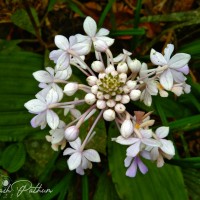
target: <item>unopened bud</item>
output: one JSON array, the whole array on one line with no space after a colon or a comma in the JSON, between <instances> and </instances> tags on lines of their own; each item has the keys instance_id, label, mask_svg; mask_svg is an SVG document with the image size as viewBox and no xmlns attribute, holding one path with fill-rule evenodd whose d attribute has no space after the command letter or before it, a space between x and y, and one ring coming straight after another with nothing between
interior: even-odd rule
<instances>
[{"instance_id":1,"label":"unopened bud","mask_svg":"<svg viewBox=\"0 0 200 200\"><path fill-rule=\"evenodd\" d=\"M104 97L103 93L99 91L98 93L97 91L97 95L96 95L98 99L102 99L100 100L104 99Z\"/></svg>"},{"instance_id":2,"label":"unopened bud","mask_svg":"<svg viewBox=\"0 0 200 200\"><path fill-rule=\"evenodd\" d=\"M121 101L122 97L122 95L116 95L115 97L115 101Z\"/></svg>"},{"instance_id":3,"label":"unopened bud","mask_svg":"<svg viewBox=\"0 0 200 200\"><path fill-rule=\"evenodd\" d=\"M76 94L74 93L78 90L79 86L77 83L69 83L65 85L64 89L64 93L69 96L72 96L74 94Z\"/></svg>"},{"instance_id":4,"label":"unopened bud","mask_svg":"<svg viewBox=\"0 0 200 200\"><path fill-rule=\"evenodd\" d=\"M89 93L87 94L86 94L85 98L84 98L86 103L90 105L94 104L96 102L96 98L94 94L90 93Z\"/></svg>"},{"instance_id":5,"label":"unopened bud","mask_svg":"<svg viewBox=\"0 0 200 200\"><path fill-rule=\"evenodd\" d=\"M130 90L134 89L137 83L135 82L137 81L128 80L130 81L127 81L126 85L128 86Z\"/></svg>"},{"instance_id":6,"label":"unopened bud","mask_svg":"<svg viewBox=\"0 0 200 200\"><path fill-rule=\"evenodd\" d=\"M107 109L109 110L105 110L103 114L103 118L107 121L113 121L115 118L115 111L111 110L113 109Z\"/></svg>"},{"instance_id":7,"label":"unopened bud","mask_svg":"<svg viewBox=\"0 0 200 200\"><path fill-rule=\"evenodd\" d=\"M131 71L136 73L140 71L141 67L141 62L139 60L135 59L136 60L131 60L131 59L129 56L127 59L127 63L129 68Z\"/></svg>"},{"instance_id":8,"label":"unopened bud","mask_svg":"<svg viewBox=\"0 0 200 200\"><path fill-rule=\"evenodd\" d=\"M127 78L127 74L123 73L122 73L120 74L119 75L119 80L120 82L124 82L125 83Z\"/></svg>"},{"instance_id":9,"label":"unopened bud","mask_svg":"<svg viewBox=\"0 0 200 200\"><path fill-rule=\"evenodd\" d=\"M121 103L124 104L126 104L130 102L130 97L127 95L122 95Z\"/></svg>"},{"instance_id":10,"label":"unopened bud","mask_svg":"<svg viewBox=\"0 0 200 200\"><path fill-rule=\"evenodd\" d=\"M124 87L123 85L123 90L125 94L128 94L130 91L129 87L126 85Z\"/></svg>"},{"instance_id":11,"label":"unopened bud","mask_svg":"<svg viewBox=\"0 0 200 200\"><path fill-rule=\"evenodd\" d=\"M92 86L96 84L97 78L98 77L93 76L89 76L89 78L88 76L86 80L88 83L88 85Z\"/></svg>"},{"instance_id":12,"label":"unopened bud","mask_svg":"<svg viewBox=\"0 0 200 200\"><path fill-rule=\"evenodd\" d=\"M99 73L98 77L99 79L103 79L106 75L106 73Z\"/></svg>"},{"instance_id":13,"label":"unopened bud","mask_svg":"<svg viewBox=\"0 0 200 200\"><path fill-rule=\"evenodd\" d=\"M126 109L126 108L123 104L119 103L115 105L115 111L118 113L123 113Z\"/></svg>"},{"instance_id":14,"label":"unopened bud","mask_svg":"<svg viewBox=\"0 0 200 200\"><path fill-rule=\"evenodd\" d=\"M108 74L112 72L113 71L115 71L115 69L113 65L109 65L105 70L106 73Z\"/></svg>"},{"instance_id":15,"label":"unopened bud","mask_svg":"<svg viewBox=\"0 0 200 200\"><path fill-rule=\"evenodd\" d=\"M120 73L127 73L128 69L128 67L126 63L124 62L120 62L117 66L117 71Z\"/></svg>"},{"instance_id":16,"label":"unopened bud","mask_svg":"<svg viewBox=\"0 0 200 200\"><path fill-rule=\"evenodd\" d=\"M107 44L103 41L101 40L97 40L93 42L93 43L95 50L96 50L100 52L105 52L108 48Z\"/></svg>"},{"instance_id":17,"label":"unopened bud","mask_svg":"<svg viewBox=\"0 0 200 200\"><path fill-rule=\"evenodd\" d=\"M104 64L100 61L94 61L91 65L92 69L96 72L99 73L104 71L105 69Z\"/></svg>"},{"instance_id":18,"label":"unopened bud","mask_svg":"<svg viewBox=\"0 0 200 200\"><path fill-rule=\"evenodd\" d=\"M115 106L116 102L113 100L111 99L106 102L107 106L112 108L113 107Z\"/></svg>"},{"instance_id":19,"label":"unopened bud","mask_svg":"<svg viewBox=\"0 0 200 200\"><path fill-rule=\"evenodd\" d=\"M98 86L96 85L95 85L91 87L91 91L93 94L97 94L98 90Z\"/></svg>"},{"instance_id":20,"label":"unopened bud","mask_svg":"<svg viewBox=\"0 0 200 200\"><path fill-rule=\"evenodd\" d=\"M134 128L132 121L130 119L126 119L126 121L125 119L121 126L120 130L121 134L124 138L128 138L133 132Z\"/></svg>"},{"instance_id":21,"label":"unopened bud","mask_svg":"<svg viewBox=\"0 0 200 200\"><path fill-rule=\"evenodd\" d=\"M64 135L65 135L66 140L70 142L71 141L73 141L77 139L79 134L79 129L75 126L72 126L68 127L65 131Z\"/></svg>"},{"instance_id":22,"label":"unopened bud","mask_svg":"<svg viewBox=\"0 0 200 200\"><path fill-rule=\"evenodd\" d=\"M130 92L130 96L131 100L135 101L139 99L141 94L141 91L139 90L133 90Z\"/></svg>"},{"instance_id":23,"label":"unopened bud","mask_svg":"<svg viewBox=\"0 0 200 200\"><path fill-rule=\"evenodd\" d=\"M103 100L97 100L96 105L98 109L104 109L106 106L106 102Z\"/></svg>"}]
</instances>

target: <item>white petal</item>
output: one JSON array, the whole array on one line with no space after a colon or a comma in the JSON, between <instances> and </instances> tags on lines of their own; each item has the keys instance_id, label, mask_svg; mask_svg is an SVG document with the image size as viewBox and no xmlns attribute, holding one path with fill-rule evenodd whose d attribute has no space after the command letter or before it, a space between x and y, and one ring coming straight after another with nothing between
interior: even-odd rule
<instances>
[{"instance_id":1,"label":"white petal","mask_svg":"<svg viewBox=\"0 0 200 200\"><path fill-rule=\"evenodd\" d=\"M164 50L164 57L167 62L169 61L172 53L173 53L174 49L174 45L172 44L168 44L166 48Z\"/></svg>"},{"instance_id":2,"label":"white petal","mask_svg":"<svg viewBox=\"0 0 200 200\"><path fill-rule=\"evenodd\" d=\"M69 142L70 146L77 150L81 147L81 139L78 137L75 141L71 142Z\"/></svg>"},{"instance_id":3,"label":"white petal","mask_svg":"<svg viewBox=\"0 0 200 200\"><path fill-rule=\"evenodd\" d=\"M46 97L48 93L51 89L51 85L47 85L45 88L40 91L35 95L37 99L38 99L44 102L46 101Z\"/></svg>"},{"instance_id":4,"label":"white petal","mask_svg":"<svg viewBox=\"0 0 200 200\"><path fill-rule=\"evenodd\" d=\"M31 119L31 123L32 127L36 128L37 127L43 125L41 124L46 124L46 112L43 112L37 115Z\"/></svg>"},{"instance_id":5,"label":"white petal","mask_svg":"<svg viewBox=\"0 0 200 200\"><path fill-rule=\"evenodd\" d=\"M153 147L157 147L161 145L162 144L158 141L154 139L143 138L142 140L141 138L142 143L148 146Z\"/></svg>"},{"instance_id":6,"label":"white petal","mask_svg":"<svg viewBox=\"0 0 200 200\"><path fill-rule=\"evenodd\" d=\"M127 148L126 153L127 156L134 157L138 154L140 150L140 146L141 142L139 141L129 147Z\"/></svg>"},{"instance_id":7,"label":"white petal","mask_svg":"<svg viewBox=\"0 0 200 200\"><path fill-rule=\"evenodd\" d=\"M113 57L113 62L118 63L116 62L120 62L124 57L124 54L120 53L119 55L114 58Z\"/></svg>"},{"instance_id":8,"label":"white petal","mask_svg":"<svg viewBox=\"0 0 200 200\"><path fill-rule=\"evenodd\" d=\"M52 135L52 144L56 144L61 142L63 140L64 136L64 130L62 129L56 129Z\"/></svg>"},{"instance_id":9,"label":"white petal","mask_svg":"<svg viewBox=\"0 0 200 200\"><path fill-rule=\"evenodd\" d=\"M87 41L91 40L90 37L80 34L77 34L75 35L77 39L77 42L82 42L87 40Z\"/></svg>"},{"instance_id":10,"label":"white petal","mask_svg":"<svg viewBox=\"0 0 200 200\"><path fill-rule=\"evenodd\" d=\"M51 129L56 129L58 127L59 123L59 118L57 114L53 111L51 110L47 110L47 116L46 114L47 119L46 117L47 122Z\"/></svg>"},{"instance_id":11,"label":"white petal","mask_svg":"<svg viewBox=\"0 0 200 200\"><path fill-rule=\"evenodd\" d=\"M73 117L77 118L81 116L81 112L79 110L75 109L70 109L70 111Z\"/></svg>"},{"instance_id":12,"label":"white petal","mask_svg":"<svg viewBox=\"0 0 200 200\"><path fill-rule=\"evenodd\" d=\"M49 56L50 60L53 60L55 64L56 63L57 63L58 58L64 53L63 50L59 49L60 50L54 50L50 52Z\"/></svg>"},{"instance_id":13,"label":"white petal","mask_svg":"<svg viewBox=\"0 0 200 200\"><path fill-rule=\"evenodd\" d=\"M47 72L49 72L50 75L54 76L54 69L51 67L47 67L45 68Z\"/></svg>"},{"instance_id":14,"label":"white petal","mask_svg":"<svg viewBox=\"0 0 200 200\"><path fill-rule=\"evenodd\" d=\"M70 66L66 69L61 71L57 71L55 77L57 79L63 80L67 80L71 77L72 73L72 70Z\"/></svg>"},{"instance_id":15,"label":"white petal","mask_svg":"<svg viewBox=\"0 0 200 200\"><path fill-rule=\"evenodd\" d=\"M161 53L157 52L153 49L152 49L150 53L150 58L152 63L156 65L166 65L167 63L167 62L164 57Z\"/></svg>"},{"instance_id":16,"label":"white petal","mask_svg":"<svg viewBox=\"0 0 200 200\"><path fill-rule=\"evenodd\" d=\"M161 139L162 146L160 147L163 152L170 155L175 155L175 150L173 144L170 140Z\"/></svg>"},{"instance_id":17,"label":"white petal","mask_svg":"<svg viewBox=\"0 0 200 200\"><path fill-rule=\"evenodd\" d=\"M108 47L109 46L110 46L114 43L114 39L104 36L100 37L96 37L97 40L100 40L106 43Z\"/></svg>"},{"instance_id":18,"label":"white petal","mask_svg":"<svg viewBox=\"0 0 200 200\"><path fill-rule=\"evenodd\" d=\"M158 91L157 85L156 85L155 81L151 80L153 81L148 81L147 84L147 86L146 86L149 93L149 94L153 95L157 95Z\"/></svg>"},{"instance_id":19,"label":"white petal","mask_svg":"<svg viewBox=\"0 0 200 200\"><path fill-rule=\"evenodd\" d=\"M71 148L68 148L64 150L63 154L64 156L67 155L71 155L77 151Z\"/></svg>"},{"instance_id":20,"label":"white petal","mask_svg":"<svg viewBox=\"0 0 200 200\"><path fill-rule=\"evenodd\" d=\"M188 64L189 61L191 57L189 54L183 53L179 53L177 54L176 54L172 57L168 63L169 67L175 69L177 69L183 67Z\"/></svg>"},{"instance_id":21,"label":"white petal","mask_svg":"<svg viewBox=\"0 0 200 200\"><path fill-rule=\"evenodd\" d=\"M97 36L104 36L108 35L110 31L109 30L104 28L100 28L96 35Z\"/></svg>"},{"instance_id":22,"label":"white petal","mask_svg":"<svg viewBox=\"0 0 200 200\"><path fill-rule=\"evenodd\" d=\"M88 54L90 50L90 44L88 43L78 43L74 45L71 47L71 50L75 51L79 56Z\"/></svg>"},{"instance_id":23,"label":"white petal","mask_svg":"<svg viewBox=\"0 0 200 200\"><path fill-rule=\"evenodd\" d=\"M146 150L144 150L139 154L144 158L150 160L151 160L150 152Z\"/></svg>"},{"instance_id":24,"label":"white petal","mask_svg":"<svg viewBox=\"0 0 200 200\"><path fill-rule=\"evenodd\" d=\"M29 112L38 114L39 113L47 109L47 105L43 102L42 101L37 99L32 99L34 100L31 100L24 104L24 105L29 111Z\"/></svg>"},{"instance_id":25,"label":"white petal","mask_svg":"<svg viewBox=\"0 0 200 200\"><path fill-rule=\"evenodd\" d=\"M165 88L167 90L171 90L171 89L173 85L173 77L171 72L170 69L168 69L164 71L160 76L160 82L164 89Z\"/></svg>"},{"instance_id":26,"label":"white petal","mask_svg":"<svg viewBox=\"0 0 200 200\"><path fill-rule=\"evenodd\" d=\"M89 161L94 162L100 162L100 157L97 151L92 149L88 149L90 150L85 150L83 153L83 154Z\"/></svg>"},{"instance_id":27,"label":"white petal","mask_svg":"<svg viewBox=\"0 0 200 200\"><path fill-rule=\"evenodd\" d=\"M77 168L81 163L81 158L82 156L80 152L75 152L77 153L72 154L69 158L67 162L70 170L73 170Z\"/></svg>"},{"instance_id":28,"label":"white petal","mask_svg":"<svg viewBox=\"0 0 200 200\"><path fill-rule=\"evenodd\" d=\"M93 37L95 36L97 30L97 26L95 20L94 22L94 18L93 20L89 15L84 21L83 26L84 30L88 36Z\"/></svg>"},{"instance_id":29,"label":"white petal","mask_svg":"<svg viewBox=\"0 0 200 200\"><path fill-rule=\"evenodd\" d=\"M52 87L56 92L58 96L57 101L60 101L63 97L63 91L57 84L53 83L52 86Z\"/></svg>"},{"instance_id":30,"label":"white petal","mask_svg":"<svg viewBox=\"0 0 200 200\"><path fill-rule=\"evenodd\" d=\"M70 36L69 38L69 42L70 46L72 46L77 43L77 37L75 36Z\"/></svg>"},{"instance_id":31,"label":"white petal","mask_svg":"<svg viewBox=\"0 0 200 200\"><path fill-rule=\"evenodd\" d=\"M162 126L162 127L157 128L155 132L159 139L160 138L165 138L169 133L169 127Z\"/></svg>"},{"instance_id":32,"label":"white petal","mask_svg":"<svg viewBox=\"0 0 200 200\"><path fill-rule=\"evenodd\" d=\"M139 141L139 138L125 138L121 136L119 136L115 139L115 143L116 142L123 145L130 145L135 143Z\"/></svg>"},{"instance_id":33,"label":"white petal","mask_svg":"<svg viewBox=\"0 0 200 200\"><path fill-rule=\"evenodd\" d=\"M102 40L97 40L93 42L94 47L96 51L103 52L105 52L108 47L108 45Z\"/></svg>"},{"instance_id":34,"label":"white petal","mask_svg":"<svg viewBox=\"0 0 200 200\"><path fill-rule=\"evenodd\" d=\"M186 78L182 73L183 72L179 72L175 70L171 69L171 71L173 78L176 83L181 83L185 82Z\"/></svg>"},{"instance_id":35,"label":"white petal","mask_svg":"<svg viewBox=\"0 0 200 200\"><path fill-rule=\"evenodd\" d=\"M141 129L139 130L143 137L144 138L151 138L153 133L151 129Z\"/></svg>"},{"instance_id":36,"label":"white petal","mask_svg":"<svg viewBox=\"0 0 200 200\"><path fill-rule=\"evenodd\" d=\"M80 175L84 175L85 174L84 170L81 165L80 166L76 168L76 173Z\"/></svg>"},{"instance_id":37,"label":"white petal","mask_svg":"<svg viewBox=\"0 0 200 200\"><path fill-rule=\"evenodd\" d=\"M69 49L69 43L67 38L61 35L56 35L55 38L55 42L56 46L60 49L65 50Z\"/></svg>"},{"instance_id":38,"label":"white petal","mask_svg":"<svg viewBox=\"0 0 200 200\"><path fill-rule=\"evenodd\" d=\"M52 87L52 89L50 89L46 96L46 101L48 105L51 104L58 102L59 97L57 91L56 93L56 89L55 91Z\"/></svg>"},{"instance_id":39,"label":"white petal","mask_svg":"<svg viewBox=\"0 0 200 200\"><path fill-rule=\"evenodd\" d=\"M151 159L153 160L157 160L159 156L159 154L158 147L154 147L151 151Z\"/></svg>"},{"instance_id":40,"label":"white petal","mask_svg":"<svg viewBox=\"0 0 200 200\"><path fill-rule=\"evenodd\" d=\"M133 157L126 157L124 161L124 163L125 167L126 167L130 166L131 162L133 159Z\"/></svg>"},{"instance_id":41,"label":"white petal","mask_svg":"<svg viewBox=\"0 0 200 200\"><path fill-rule=\"evenodd\" d=\"M58 59L57 62L55 69L56 67L56 71L63 70L64 70L68 67L69 67L70 58L69 54L64 52Z\"/></svg>"},{"instance_id":42,"label":"white petal","mask_svg":"<svg viewBox=\"0 0 200 200\"><path fill-rule=\"evenodd\" d=\"M38 71L37 71L33 73L34 78L38 81L44 83L51 83L53 81L53 77L46 71L42 70Z\"/></svg>"},{"instance_id":43,"label":"white petal","mask_svg":"<svg viewBox=\"0 0 200 200\"><path fill-rule=\"evenodd\" d=\"M189 73L189 66L188 65L184 65L186 66L176 69L177 71L181 72L186 75Z\"/></svg>"}]
</instances>

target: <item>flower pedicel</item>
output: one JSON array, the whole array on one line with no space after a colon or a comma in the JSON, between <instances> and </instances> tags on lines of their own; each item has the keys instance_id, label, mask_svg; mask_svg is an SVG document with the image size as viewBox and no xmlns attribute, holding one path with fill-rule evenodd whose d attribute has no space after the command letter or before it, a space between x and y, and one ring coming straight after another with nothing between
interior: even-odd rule
<instances>
[{"instance_id":1,"label":"flower pedicel","mask_svg":"<svg viewBox=\"0 0 200 200\"><path fill-rule=\"evenodd\" d=\"M40 82L39 86L42 90L36 94L36 98L24 104L30 113L37 114L31 121L31 126L44 128L48 124L51 129L50 134L45 137L51 143L53 150L64 149L68 141L71 147L64 150L63 155L70 155L67 163L70 170L77 170L75 171L83 176L84 170L92 168L92 162L100 162L100 157L98 151L91 149L85 149L87 144L95 134L94 129L99 120L114 121L119 130L120 134L117 138L112 138L112 140L122 145L127 145L126 156L124 163L127 168L126 175L130 177L135 177L138 168L144 175L148 170L140 158L143 158L157 162L157 167L162 167L164 163L164 158L171 159L175 154L173 143L170 140L164 139L169 133L169 127L161 126L154 131L150 128L154 124L154 120L150 119L151 112L147 113L140 111L132 111L133 115L126 110L126 105L132 101L141 101L149 107L152 103L152 96L160 95L162 97L168 97L168 92L172 92L177 96L190 92L190 87L186 82L186 76L189 72L188 63L191 57L189 54L182 53L178 53L173 56L174 44L168 44L164 51L164 55L152 49L150 55L151 62L158 67L148 70L147 64L131 58L131 53L124 49L123 52L114 58L109 48L114 43L114 39L108 37L109 31L103 28L97 31L97 27L96 23L89 15L85 20L83 26L84 30L87 35L78 34L67 38L61 35L55 36L55 43L59 50L50 51L50 59L54 61L55 65L55 69L48 67L44 70L38 71L32 74L36 80ZM80 128L83 123L96 113L99 112L84 140L82 142L79 136L81 133ZM82 72L86 79L87 85L80 83L70 81L70 77L73 76L73 70L74 66ZM67 124L59 119L59 115L55 112L55 108L63 109L65 115L69 113L74 117L74 120ZM81 90L85 92L85 96L82 100L76 98L72 101L62 101L64 95L69 96L75 95ZM85 61L85 56L91 52L93 48L96 60L88 65ZM88 108L82 115L77 108L83 104L87 104ZM103 59L103 53L106 57L106 64Z\"/></svg>"}]
</instances>

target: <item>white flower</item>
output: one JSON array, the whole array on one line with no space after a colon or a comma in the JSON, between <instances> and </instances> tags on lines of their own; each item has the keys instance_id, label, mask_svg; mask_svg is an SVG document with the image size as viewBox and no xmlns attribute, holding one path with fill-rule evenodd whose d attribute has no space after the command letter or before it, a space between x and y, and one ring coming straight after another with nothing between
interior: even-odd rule
<instances>
[{"instance_id":1,"label":"white flower","mask_svg":"<svg viewBox=\"0 0 200 200\"><path fill-rule=\"evenodd\" d=\"M171 159L175 154L175 150L173 144L170 140L162 139L165 138L169 133L169 127L167 127L163 126L156 129L155 133L156 135L156 139L162 144L158 147L153 147L151 151L151 154L152 160L157 160L157 165L158 167L162 167L164 163L164 161L163 157L168 158L166 159Z\"/></svg>"},{"instance_id":2,"label":"white flower","mask_svg":"<svg viewBox=\"0 0 200 200\"><path fill-rule=\"evenodd\" d=\"M161 70L162 72L160 73L159 73L159 77L161 85L167 90L171 90L171 89L173 86L173 82L180 83L185 82L185 77L182 73L187 74L188 71L189 73L189 69L187 65L191 57L189 54L183 53L179 53L175 54L172 58L170 58L172 53L174 49L174 45L170 44L168 44L166 48L164 50L164 57L161 53L157 52L153 49L152 49L150 54L150 58L153 64L158 65L163 67L163 71L162 70L162 68L159 68L159 72Z\"/></svg>"},{"instance_id":3,"label":"white flower","mask_svg":"<svg viewBox=\"0 0 200 200\"><path fill-rule=\"evenodd\" d=\"M24 104L24 106L28 109L30 113L37 114L33 119L32 117L31 124L34 128L35 127L41 126L41 128L44 128L47 122L47 124L52 128L50 129L55 129L58 127L59 123L59 118L57 114L53 111L51 109L52 106L59 101L59 95L53 88L49 90L47 94L44 95L43 93L44 91L39 92L36 96L37 99L35 99L31 100Z\"/></svg>"},{"instance_id":4,"label":"white flower","mask_svg":"<svg viewBox=\"0 0 200 200\"><path fill-rule=\"evenodd\" d=\"M109 30L108 30L104 28L99 29L99 31L97 31L97 26L96 22L92 18L88 16L84 21L83 26L83 28L87 36L86 36L79 34L76 35L78 41L81 42L86 42L91 46L93 42L94 47L96 51L102 51L109 47L110 46L114 43L114 39L107 37L108 33L109 35Z\"/></svg>"},{"instance_id":5,"label":"white flower","mask_svg":"<svg viewBox=\"0 0 200 200\"><path fill-rule=\"evenodd\" d=\"M64 130L65 124L63 121L60 121L57 129L53 130L50 131L50 136L48 135L46 135L46 139L49 143L50 141L52 145L51 146L54 151L58 151L59 145L61 148L62 151L64 149L66 145L66 141L64 137L64 133L65 129Z\"/></svg>"},{"instance_id":6,"label":"white flower","mask_svg":"<svg viewBox=\"0 0 200 200\"><path fill-rule=\"evenodd\" d=\"M59 50L54 50L50 52L50 59L54 61L56 64L56 69L57 71L64 70L68 67L69 67L70 61L70 56L71 54L75 54L78 56L80 56L88 54L89 50L89 44L85 43L79 43L77 42L77 38L74 36L70 36L69 40L69 42L67 38L61 35L56 35L55 38L55 43Z\"/></svg>"},{"instance_id":7,"label":"white flower","mask_svg":"<svg viewBox=\"0 0 200 200\"><path fill-rule=\"evenodd\" d=\"M81 149L81 142L80 138L78 138L74 141L69 143L72 148L67 148L63 153L63 155L70 155L70 156L67 162L70 170L72 170L76 169L76 172L81 175L84 175L84 170L88 168L91 169L92 167L92 162L100 162L100 157L97 151L92 149L84 150Z\"/></svg>"}]
</instances>

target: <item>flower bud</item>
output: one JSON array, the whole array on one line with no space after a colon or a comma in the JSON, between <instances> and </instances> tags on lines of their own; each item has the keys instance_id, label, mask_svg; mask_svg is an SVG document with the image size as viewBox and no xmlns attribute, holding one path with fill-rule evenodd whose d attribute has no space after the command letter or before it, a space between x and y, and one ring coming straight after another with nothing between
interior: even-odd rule
<instances>
[{"instance_id":1,"label":"flower bud","mask_svg":"<svg viewBox=\"0 0 200 200\"><path fill-rule=\"evenodd\" d=\"M97 78L98 77L93 76L89 76L89 78L88 76L86 80L88 83L88 85L92 86L96 84Z\"/></svg>"},{"instance_id":2,"label":"flower bud","mask_svg":"<svg viewBox=\"0 0 200 200\"><path fill-rule=\"evenodd\" d=\"M106 73L99 73L98 77L99 79L103 79L106 75Z\"/></svg>"},{"instance_id":3,"label":"flower bud","mask_svg":"<svg viewBox=\"0 0 200 200\"><path fill-rule=\"evenodd\" d=\"M130 81L127 81L126 85L128 86L130 90L134 89L137 83L135 82L137 81L128 80Z\"/></svg>"},{"instance_id":4,"label":"flower bud","mask_svg":"<svg viewBox=\"0 0 200 200\"><path fill-rule=\"evenodd\" d=\"M131 71L136 73L140 71L141 67L141 62L139 60L135 59L136 60L131 60L131 59L129 56L127 59L127 63L129 68Z\"/></svg>"},{"instance_id":5,"label":"flower bud","mask_svg":"<svg viewBox=\"0 0 200 200\"><path fill-rule=\"evenodd\" d=\"M139 99L141 94L141 91L139 90L133 90L130 92L130 96L131 100L135 101Z\"/></svg>"},{"instance_id":6,"label":"flower bud","mask_svg":"<svg viewBox=\"0 0 200 200\"><path fill-rule=\"evenodd\" d=\"M103 114L103 118L107 121L113 121L115 118L115 113L112 109L108 109L106 110L105 110Z\"/></svg>"},{"instance_id":7,"label":"flower bud","mask_svg":"<svg viewBox=\"0 0 200 200\"><path fill-rule=\"evenodd\" d=\"M113 65L109 65L105 70L106 73L108 74L112 72L113 71L115 71L115 69Z\"/></svg>"},{"instance_id":8,"label":"flower bud","mask_svg":"<svg viewBox=\"0 0 200 200\"><path fill-rule=\"evenodd\" d=\"M97 100L96 105L98 109L104 109L106 106L106 102L103 100Z\"/></svg>"},{"instance_id":9,"label":"flower bud","mask_svg":"<svg viewBox=\"0 0 200 200\"><path fill-rule=\"evenodd\" d=\"M116 71L112 71L111 74L113 77L117 76L118 74L118 72Z\"/></svg>"},{"instance_id":10,"label":"flower bud","mask_svg":"<svg viewBox=\"0 0 200 200\"><path fill-rule=\"evenodd\" d=\"M75 93L78 89L79 87L77 83L69 83L65 85L64 89L64 93L69 96L72 96L74 93L75 95Z\"/></svg>"},{"instance_id":11,"label":"flower bud","mask_svg":"<svg viewBox=\"0 0 200 200\"><path fill-rule=\"evenodd\" d=\"M115 101L121 101L122 97L122 95L116 95L115 97Z\"/></svg>"},{"instance_id":12,"label":"flower bud","mask_svg":"<svg viewBox=\"0 0 200 200\"><path fill-rule=\"evenodd\" d=\"M123 85L123 90L125 94L128 94L130 91L129 87L126 85L124 87Z\"/></svg>"},{"instance_id":13,"label":"flower bud","mask_svg":"<svg viewBox=\"0 0 200 200\"><path fill-rule=\"evenodd\" d=\"M114 107L116 103L114 100L110 99L106 102L106 103L108 107Z\"/></svg>"},{"instance_id":14,"label":"flower bud","mask_svg":"<svg viewBox=\"0 0 200 200\"><path fill-rule=\"evenodd\" d=\"M115 111L118 113L123 113L126 109L126 108L123 104L119 103L115 105Z\"/></svg>"},{"instance_id":15,"label":"flower bud","mask_svg":"<svg viewBox=\"0 0 200 200\"><path fill-rule=\"evenodd\" d=\"M126 119L126 121L125 119L121 126L120 130L121 134L124 138L128 138L133 132L134 128L132 121L130 119Z\"/></svg>"},{"instance_id":16,"label":"flower bud","mask_svg":"<svg viewBox=\"0 0 200 200\"><path fill-rule=\"evenodd\" d=\"M96 72L99 73L105 70L104 64L102 62L98 61L94 61L91 65L92 69Z\"/></svg>"},{"instance_id":17,"label":"flower bud","mask_svg":"<svg viewBox=\"0 0 200 200\"><path fill-rule=\"evenodd\" d=\"M122 95L121 103L124 104L126 104L130 102L130 97L127 95Z\"/></svg>"},{"instance_id":18,"label":"flower bud","mask_svg":"<svg viewBox=\"0 0 200 200\"><path fill-rule=\"evenodd\" d=\"M86 94L85 98L84 98L86 103L90 105L94 104L96 102L96 98L94 94L90 93L89 93L87 94Z\"/></svg>"},{"instance_id":19,"label":"flower bud","mask_svg":"<svg viewBox=\"0 0 200 200\"><path fill-rule=\"evenodd\" d=\"M77 139L79 135L79 129L75 126L72 126L68 127L65 131L64 135L67 141L71 142L72 141L73 141Z\"/></svg>"},{"instance_id":20,"label":"flower bud","mask_svg":"<svg viewBox=\"0 0 200 200\"><path fill-rule=\"evenodd\" d=\"M120 62L117 66L117 71L120 73L127 73L128 69L128 67L126 63L124 62Z\"/></svg>"},{"instance_id":21,"label":"flower bud","mask_svg":"<svg viewBox=\"0 0 200 200\"><path fill-rule=\"evenodd\" d=\"M102 99L100 100L104 99L104 97L103 93L99 91L98 93L97 91L97 95L96 95L98 99Z\"/></svg>"},{"instance_id":22,"label":"flower bud","mask_svg":"<svg viewBox=\"0 0 200 200\"><path fill-rule=\"evenodd\" d=\"M127 74L123 73L122 73L120 74L119 75L119 81L125 83L127 78Z\"/></svg>"},{"instance_id":23,"label":"flower bud","mask_svg":"<svg viewBox=\"0 0 200 200\"><path fill-rule=\"evenodd\" d=\"M93 85L91 88L91 92L94 94L97 94L98 90L98 86L97 85Z\"/></svg>"},{"instance_id":24,"label":"flower bud","mask_svg":"<svg viewBox=\"0 0 200 200\"><path fill-rule=\"evenodd\" d=\"M106 94L105 93L104 98L108 100L109 98L110 100L110 94Z\"/></svg>"}]
</instances>

